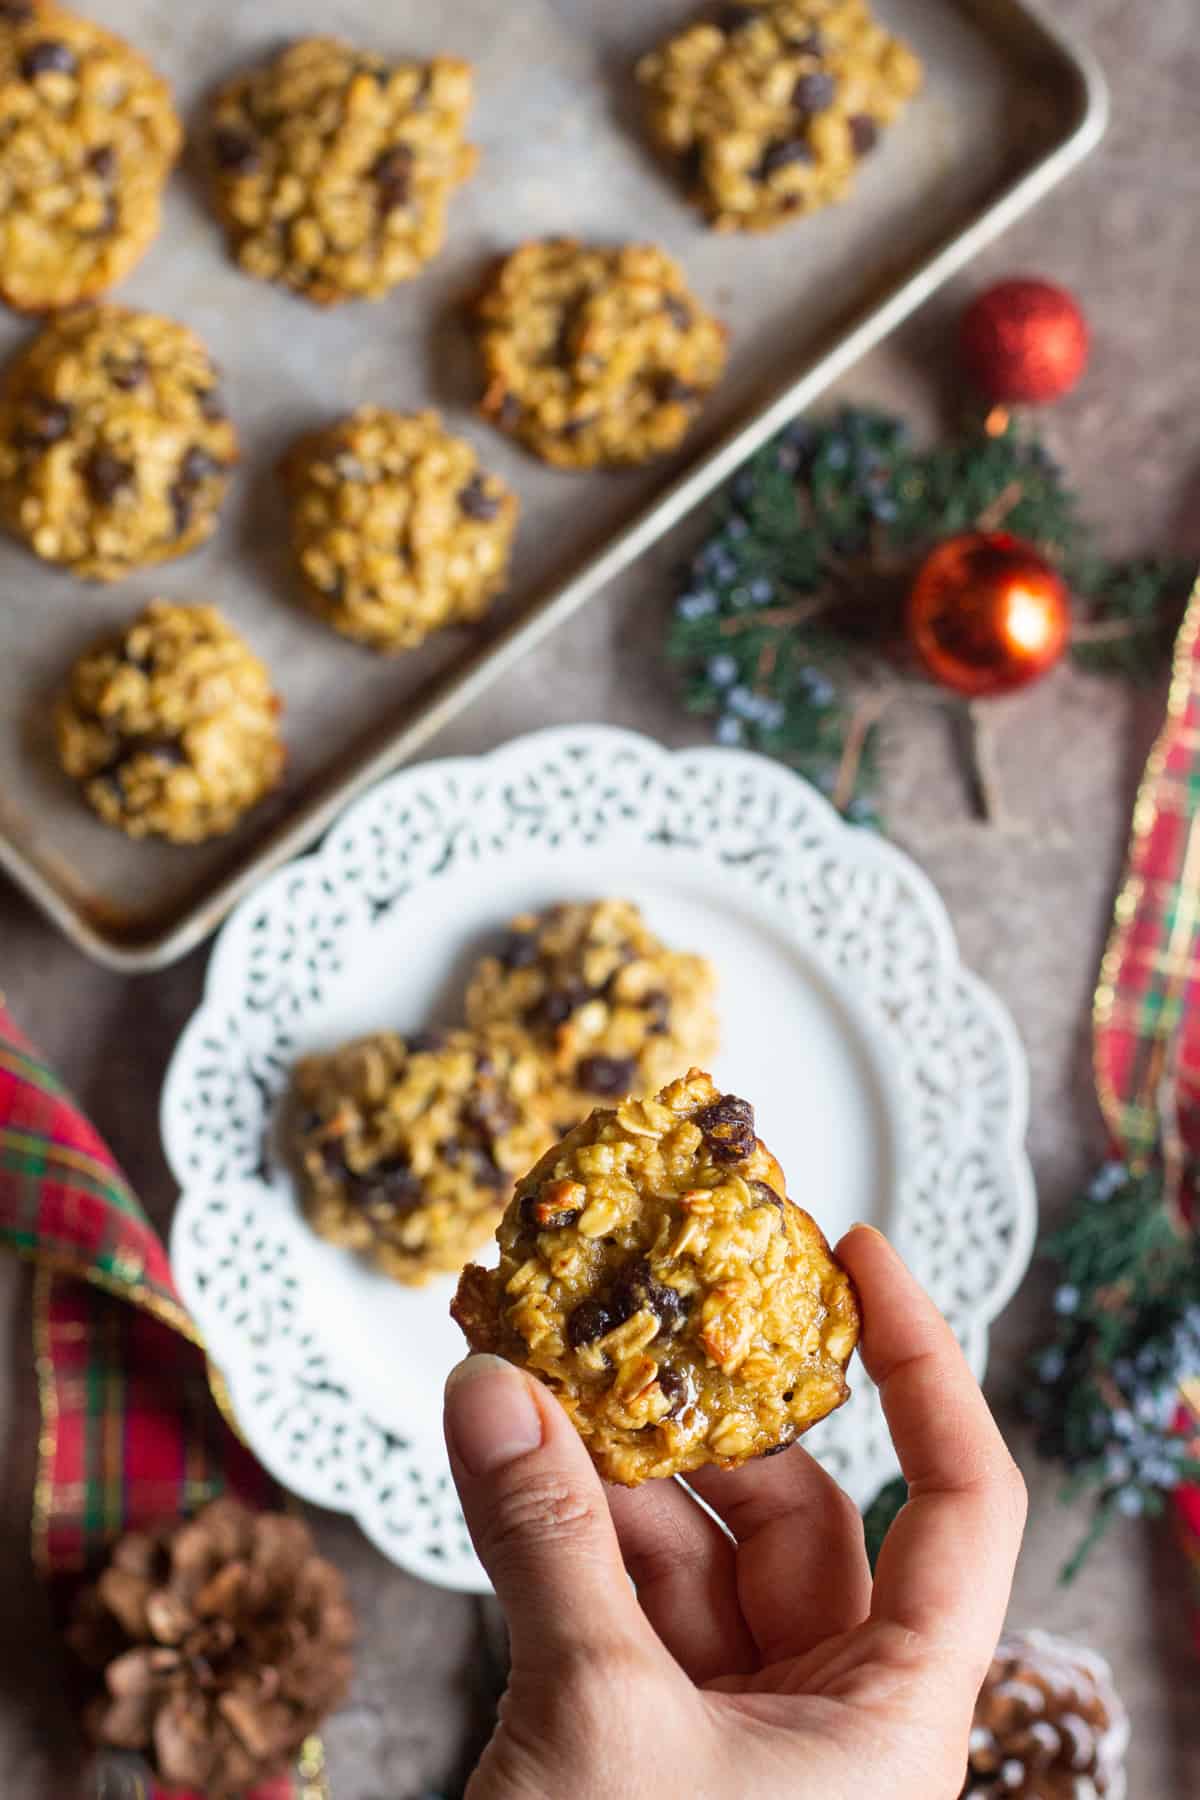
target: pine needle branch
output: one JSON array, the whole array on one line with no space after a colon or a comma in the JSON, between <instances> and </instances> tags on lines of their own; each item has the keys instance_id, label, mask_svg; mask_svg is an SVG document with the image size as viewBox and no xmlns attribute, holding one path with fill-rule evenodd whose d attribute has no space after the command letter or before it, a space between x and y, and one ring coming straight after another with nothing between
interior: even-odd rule
<instances>
[{"instance_id":1,"label":"pine needle branch","mask_svg":"<svg viewBox=\"0 0 1200 1800\"><path fill-rule=\"evenodd\" d=\"M864 720L863 704L880 688L916 699L946 699L907 671L902 609L921 557L942 539L963 531L1002 529L1035 544L1061 567L1079 602L1072 660L1091 672L1143 680L1162 670L1185 602L1190 571L1177 562L1148 559L1111 564L1098 557L1065 474L1038 439L1012 424L999 431L981 426L953 442L915 450L900 418L853 408L820 423L797 422L748 461L715 505L714 528L687 569L668 638L668 657L680 667L687 710L713 719L717 742L748 745L789 762L831 797L852 821L879 824L879 719Z\"/></svg>"}]
</instances>

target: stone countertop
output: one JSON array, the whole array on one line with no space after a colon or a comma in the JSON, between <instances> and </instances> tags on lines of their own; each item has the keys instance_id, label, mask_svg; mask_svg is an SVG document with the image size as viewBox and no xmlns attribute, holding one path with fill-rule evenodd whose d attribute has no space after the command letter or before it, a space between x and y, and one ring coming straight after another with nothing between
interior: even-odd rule
<instances>
[{"instance_id":1,"label":"stone countertop","mask_svg":"<svg viewBox=\"0 0 1200 1800\"><path fill-rule=\"evenodd\" d=\"M988 278L1015 271L1040 272L1075 287L1095 324L1095 355L1085 386L1052 416L1051 433L1117 548L1170 547L1200 556L1200 420L1186 360L1200 272L1200 56L1194 0L1130 7L1125 0L1058 0L1056 16L1091 39L1113 83L1115 116L1106 144L1072 180L843 384L844 397L929 413L954 390L943 348L966 296ZM1134 787L1161 714L1162 691L1137 695L1062 671L1036 691L996 706L1004 787L1014 824L992 831L969 822L958 763L940 717L913 707L896 721L887 776L887 812L894 834L930 874L950 908L966 960L1008 1003L1032 1064L1031 1150L1045 1220L1055 1221L1095 1162L1104 1142L1088 1078L1088 1005L1121 861ZM1058 1588L1055 1575L1085 1521L1056 1504L1057 1477L1033 1463L1014 1408L1027 1350L1045 1320L1049 1282L1036 1270L995 1330L989 1393L1022 1458L1033 1508L1010 1617L1089 1640L1110 1657L1134 1718L1131 1800L1172 1800L1200 1792L1198 1678L1181 1613L1180 1563L1166 1533L1126 1523L1114 1530L1072 1590ZM347 1570L362 1629L353 1698L325 1733L336 1800L409 1800L429 1789L453 1793L479 1744L492 1677L485 1612L476 1601L423 1586L388 1566L345 1520L317 1518L322 1546ZM85 963L9 888L0 884L0 979L16 1015L60 1069L112 1145L158 1223L165 1224L173 1195L155 1129L158 1088L175 1037L200 997L204 953L156 976L126 980ZM65 1800L80 1787L78 1758L60 1709L48 1618L28 1562L28 1518L36 1429L26 1271L0 1262L0 1423L9 1446L0 1483L0 1792L25 1800ZM677 745L696 738L662 675L657 646L685 531L655 552L441 737L432 753L479 752L537 724L595 719L633 726Z\"/></svg>"}]
</instances>

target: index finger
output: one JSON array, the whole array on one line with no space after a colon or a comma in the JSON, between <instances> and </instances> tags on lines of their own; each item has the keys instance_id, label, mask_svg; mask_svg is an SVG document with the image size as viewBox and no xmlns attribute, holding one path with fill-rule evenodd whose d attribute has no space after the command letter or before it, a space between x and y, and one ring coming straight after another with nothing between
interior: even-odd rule
<instances>
[{"instance_id":1,"label":"index finger","mask_svg":"<svg viewBox=\"0 0 1200 1800\"><path fill-rule=\"evenodd\" d=\"M837 1251L859 1288L864 1324L860 1348L866 1369L879 1388L883 1407L909 1489L909 1500L888 1534L876 1570L871 1619L895 1623L917 1634L931 1649L950 1651L972 1679L982 1680L1002 1629L1027 1507L1024 1484L950 1327L881 1233L860 1226L844 1238Z\"/></svg>"}]
</instances>

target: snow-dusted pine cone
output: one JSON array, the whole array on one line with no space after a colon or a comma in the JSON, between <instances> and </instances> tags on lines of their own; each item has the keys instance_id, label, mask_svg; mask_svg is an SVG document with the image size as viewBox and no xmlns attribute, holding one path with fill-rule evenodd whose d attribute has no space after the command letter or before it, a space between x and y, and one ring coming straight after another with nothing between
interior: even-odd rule
<instances>
[{"instance_id":1,"label":"snow-dusted pine cone","mask_svg":"<svg viewBox=\"0 0 1200 1800\"><path fill-rule=\"evenodd\" d=\"M317 1555L310 1532L300 1520L275 1513L255 1514L233 1500L214 1501L191 1521L152 1532L131 1532L118 1542L97 1582L81 1594L69 1636L71 1646L102 1684L87 1706L84 1725L97 1746L143 1752L166 1784L202 1789L214 1798L235 1795L294 1760L304 1740L343 1697L350 1681L352 1620L339 1571Z\"/></svg>"},{"instance_id":2,"label":"snow-dusted pine cone","mask_svg":"<svg viewBox=\"0 0 1200 1800\"><path fill-rule=\"evenodd\" d=\"M976 1706L968 1769L961 1800L1124 1800L1126 1785L1123 1763L1129 1739L1129 1721L1105 1660L1095 1653L1036 1630L1002 1638Z\"/></svg>"}]
</instances>

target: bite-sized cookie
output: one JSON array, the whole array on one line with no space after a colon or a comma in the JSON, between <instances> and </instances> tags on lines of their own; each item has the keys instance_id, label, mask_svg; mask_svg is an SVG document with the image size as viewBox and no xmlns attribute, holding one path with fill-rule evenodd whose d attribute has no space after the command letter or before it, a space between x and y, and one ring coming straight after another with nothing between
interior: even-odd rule
<instances>
[{"instance_id":1,"label":"bite-sized cookie","mask_svg":"<svg viewBox=\"0 0 1200 1800\"><path fill-rule=\"evenodd\" d=\"M650 133L659 146L677 160L691 195L719 230L763 230L835 202L852 186L858 164L920 86L923 71L916 55L875 21L867 0L734 0L715 6L637 65Z\"/></svg>"},{"instance_id":2,"label":"bite-sized cookie","mask_svg":"<svg viewBox=\"0 0 1200 1800\"><path fill-rule=\"evenodd\" d=\"M726 1469L784 1448L849 1397L844 1371L859 1336L859 1314L853 1287L813 1220L787 1198L780 1166L757 1138L750 1104L721 1092L695 1068L652 1100L627 1100L614 1111L597 1111L546 1155L518 1187L497 1233L501 1252L498 1270L465 1269L451 1311L474 1349L503 1356L546 1381L566 1408L604 1478L627 1486L716 1464Z\"/></svg>"},{"instance_id":3,"label":"bite-sized cookie","mask_svg":"<svg viewBox=\"0 0 1200 1800\"><path fill-rule=\"evenodd\" d=\"M266 667L215 607L152 601L125 631L96 645L76 662L54 716L60 761L101 819L135 838L157 835L178 843L193 843L226 833L280 781L286 760L279 727L280 708Z\"/></svg>"},{"instance_id":4,"label":"bite-sized cookie","mask_svg":"<svg viewBox=\"0 0 1200 1800\"><path fill-rule=\"evenodd\" d=\"M598 247L560 238L526 243L501 262L477 303L476 315L487 386L481 408L487 417L548 463L570 468L640 463L675 449L691 426L704 399L723 373L727 355L726 329L689 293L682 270L664 251L652 246Z\"/></svg>"},{"instance_id":5,"label":"bite-sized cookie","mask_svg":"<svg viewBox=\"0 0 1200 1800\"><path fill-rule=\"evenodd\" d=\"M465 1004L471 1025L509 1024L529 1033L545 1060L548 1102L553 1120L561 1131L580 1121L598 1101L652 1094L696 1060L712 1058L718 1045L714 968L701 956L669 949L650 931L635 904L621 900L560 904L541 914L523 914L513 920L497 953L482 957L471 975Z\"/></svg>"},{"instance_id":6,"label":"bite-sized cookie","mask_svg":"<svg viewBox=\"0 0 1200 1800\"><path fill-rule=\"evenodd\" d=\"M538 1065L531 1047L519 1033L500 1031L479 1034L458 1030L402 1037L385 1032L300 1061L293 1075L294 1153L301 1178L306 1215L316 1232L333 1243L364 1252L393 1279L418 1285L437 1272L456 1272L496 1225L518 1176L541 1155L551 1138L538 1103Z\"/></svg>"},{"instance_id":7,"label":"bite-sized cookie","mask_svg":"<svg viewBox=\"0 0 1200 1800\"><path fill-rule=\"evenodd\" d=\"M442 247L448 199L476 168L477 152L463 140L473 90L471 65L450 57L395 63L331 37L304 38L226 85L213 102L210 140L218 208L235 258L250 275L286 285L319 305L380 296L417 273Z\"/></svg>"},{"instance_id":8,"label":"bite-sized cookie","mask_svg":"<svg viewBox=\"0 0 1200 1800\"><path fill-rule=\"evenodd\" d=\"M75 575L105 581L120 579L133 569L181 556L212 535L238 454L237 435L221 404L217 373L203 343L185 326L157 315L110 306L76 309L55 318L9 366L0 382L0 519L42 559L67 566Z\"/></svg>"},{"instance_id":9,"label":"bite-sized cookie","mask_svg":"<svg viewBox=\"0 0 1200 1800\"><path fill-rule=\"evenodd\" d=\"M56 308L98 295L125 277L143 254L159 228L161 193L183 142L168 83L123 40L96 23L39 0L0 0L0 295L9 305L34 312Z\"/></svg>"},{"instance_id":10,"label":"bite-sized cookie","mask_svg":"<svg viewBox=\"0 0 1200 1800\"><path fill-rule=\"evenodd\" d=\"M366 407L301 441L283 464L295 552L313 608L339 632L381 651L413 648L435 629L478 619L504 584L520 505L501 479L482 470L472 445L447 433L434 411L407 415Z\"/></svg>"}]
</instances>

